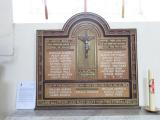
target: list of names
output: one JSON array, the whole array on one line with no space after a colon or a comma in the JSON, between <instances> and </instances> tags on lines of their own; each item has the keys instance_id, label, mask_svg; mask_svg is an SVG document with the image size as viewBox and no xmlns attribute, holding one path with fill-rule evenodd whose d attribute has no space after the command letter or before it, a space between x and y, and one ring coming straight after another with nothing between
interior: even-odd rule
<instances>
[{"instance_id":1,"label":"list of names","mask_svg":"<svg viewBox=\"0 0 160 120\"><path fill-rule=\"evenodd\" d=\"M128 57L128 43L127 39L120 39L116 38L114 39L110 39L102 40L99 42L98 61L99 74L99 79L127 79L129 78Z\"/></svg>"}]
</instances>

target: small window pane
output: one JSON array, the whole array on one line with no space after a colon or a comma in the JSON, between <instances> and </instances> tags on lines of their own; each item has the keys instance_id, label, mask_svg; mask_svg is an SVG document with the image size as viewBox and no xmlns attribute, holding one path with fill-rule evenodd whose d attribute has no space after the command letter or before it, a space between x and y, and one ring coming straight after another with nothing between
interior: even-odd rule
<instances>
[{"instance_id":1,"label":"small window pane","mask_svg":"<svg viewBox=\"0 0 160 120\"><path fill-rule=\"evenodd\" d=\"M48 12L49 19L47 20L45 19L44 6L44 0L13 0L13 19L15 23L48 23L46 22L53 23L63 23L74 14L79 13L84 11L84 0L47 0ZM98 14L105 18L108 21L160 21L160 14L158 14L158 11L160 11L160 0L124 0L125 1L125 7L124 18L122 18L122 0L87 0L87 11L89 12L93 12Z\"/></svg>"}]
</instances>

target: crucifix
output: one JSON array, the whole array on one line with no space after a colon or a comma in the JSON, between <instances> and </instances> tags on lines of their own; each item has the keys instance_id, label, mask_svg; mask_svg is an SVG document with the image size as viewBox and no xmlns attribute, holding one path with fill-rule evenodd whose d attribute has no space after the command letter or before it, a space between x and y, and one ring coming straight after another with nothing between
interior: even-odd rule
<instances>
[{"instance_id":1,"label":"crucifix","mask_svg":"<svg viewBox=\"0 0 160 120\"><path fill-rule=\"evenodd\" d=\"M90 48L89 45L89 41L95 39L95 36L88 36L87 30L86 32L85 30L84 36L78 36L78 39L82 41L84 44L85 58L88 58L88 52Z\"/></svg>"}]
</instances>

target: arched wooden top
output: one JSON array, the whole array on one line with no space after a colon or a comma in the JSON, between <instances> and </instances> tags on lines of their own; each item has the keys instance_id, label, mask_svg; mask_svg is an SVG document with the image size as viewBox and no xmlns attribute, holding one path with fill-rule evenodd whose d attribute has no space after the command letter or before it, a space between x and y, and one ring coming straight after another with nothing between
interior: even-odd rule
<instances>
[{"instance_id":1,"label":"arched wooden top","mask_svg":"<svg viewBox=\"0 0 160 120\"><path fill-rule=\"evenodd\" d=\"M73 16L69 19L67 21L64 25L62 30L68 35L73 26L80 22L85 21L91 21L95 23L100 27L103 32L104 36L107 35L108 31L110 28L110 27L106 20L100 16L94 13L88 12L81 12L83 13L79 13Z\"/></svg>"}]
</instances>

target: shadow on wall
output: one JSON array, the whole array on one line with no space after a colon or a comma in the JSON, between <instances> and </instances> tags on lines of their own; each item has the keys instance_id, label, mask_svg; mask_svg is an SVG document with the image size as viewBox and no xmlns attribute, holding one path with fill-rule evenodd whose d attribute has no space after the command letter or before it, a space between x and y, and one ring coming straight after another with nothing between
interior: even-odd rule
<instances>
[{"instance_id":1,"label":"shadow on wall","mask_svg":"<svg viewBox=\"0 0 160 120\"><path fill-rule=\"evenodd\" d=\"M143 83L143 95L144 97L142 103L143 101L145 107L147 104L150 104L146 102L150 102L148 101L149 97L149 93L148 89L147 78L145 76L143 79L142 85Z\"/></svg>"},{"instance_id":2,"label":"shadow on wall","mask_svg":"<svg viewBox=\"0 0 160 120\"><path fill-rule=\"evenodd\" d=\"M8 86L7 82L4 81L2 76L4 75L4 71L5 71L3 66L1 64L0 66L0 119L7 115L9 111L9 108L8 103L10 102L9 93L9 84Z\"/></svg>"}]
</instances>

